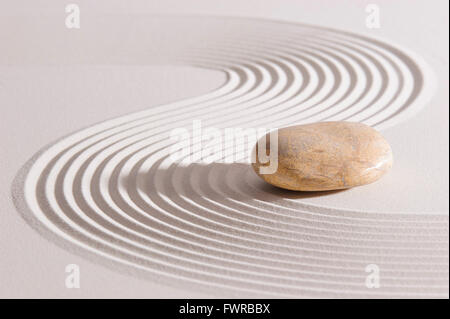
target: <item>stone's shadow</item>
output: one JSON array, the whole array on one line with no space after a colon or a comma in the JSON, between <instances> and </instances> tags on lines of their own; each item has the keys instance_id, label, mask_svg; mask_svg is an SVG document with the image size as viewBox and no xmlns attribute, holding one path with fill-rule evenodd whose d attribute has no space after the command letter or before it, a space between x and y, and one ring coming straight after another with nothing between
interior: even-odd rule
<instances>
[{"instance_id":1,"label":"stone's shadow","mask_svg":"<svg viewBox=\"0 0 450 319\"><path fill-rule=\"evenodd\" d=\"M242 163L215 163L207 164L193 163L186 166L176 165L166 168L159 167L152 169L148 172L122 178L122 184L128 189L137 185L143 185L136 180L145 180L152 178L168 183L168 179L172 179L176 170L177 176L183 176L183 178L175 183L184 183L195 171L195 176L201 178L197 183L206 183L209 173L214 171L215 176L220 177L224 181L228 174L233 174L235 180L239 178L248 179L247 174L251 174L255 177L249 182L255 181L253 185L254 189L248 193L248 196L256 192L260 195L266 193L271 196L263 198L268 201L278 200L283 198L292 199L302 199L334 195L347 190L346 189L327 191L300 191L288 190L277 187L270 184L261 179L253 170L250 164ZM157 189L170 196L173 188ZM145 192L155 191L154 187L145 186L142 190ZM187 194L194 195L190 191Z\"/></svg>"},{"instance_id":2,"label":"stone's shadow","mask_svg":"<svg viewBox=\"0 0 450 319\"><path fill-rule=\"evenodd\" d=\"M343 192L349 189L330 190L326 191L299 191L283 189L272 185L262 180L261 181L262 183L258 185L258 188L265 192L271 193L273 195L280 197L292 199L302 199L307 198L322 197L331 195Z\"/></svg>"}]
</instances>

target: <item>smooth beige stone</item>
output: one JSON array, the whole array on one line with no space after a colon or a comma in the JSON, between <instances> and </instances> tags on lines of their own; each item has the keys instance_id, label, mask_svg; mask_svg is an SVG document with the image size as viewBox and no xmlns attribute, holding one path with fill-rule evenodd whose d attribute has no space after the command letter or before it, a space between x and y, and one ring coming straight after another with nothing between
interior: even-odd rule
<instances>
[{"instance_id":1,"label":"smooth beige stone","mask_svg":"<svg viewBox=\"0 0 450 319\"><path fill-rule=\"evenodd\" d=\"M322 122L318 123L288 127L278 130L278 167L276 172L272 174L260 174L259 168L269 164L260 164L256 156L256 163L252 164L254 171L265 181L275 186L286 189L304 191L319 191L343 189L371 183L377 180L387 172L392 166L393 158L390 146L383 136L374 129L364 124L351 122ZM269 155L270 139L266 135L266 151ZM258 150L256 145L254 150Z\"/></svg>"}]
</instances>

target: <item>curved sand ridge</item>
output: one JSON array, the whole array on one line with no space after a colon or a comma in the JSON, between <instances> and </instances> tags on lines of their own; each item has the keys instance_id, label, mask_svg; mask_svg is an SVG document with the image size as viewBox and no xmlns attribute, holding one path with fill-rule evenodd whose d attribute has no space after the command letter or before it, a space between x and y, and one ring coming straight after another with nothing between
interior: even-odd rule
<instances>
[{"instance_id":1,"label":"curved sand ridge","mask_svg":"<svg viewBox=\"0 0 450 319\"><path fill-rule=\"evenodd\" d=\"M189 127L194 119L201 119L204 126L227 127L277 127L318 121L335 120L359 121L379 129L395 125L420 109L430 97L432 86L427 67L417 58L384 42L344 32L305 25L246 19L197 17L176 19L182 30L184 26L197 41L188 41L166 56L172 62L219 70L226 73L227 79L223 86L207 94L106 121L65 137L38 153L21 171L13 186L16 205L31 225L56 243L96 261L141 277L191 289L195 287L226 295L293 297L345 297L446 296L448 292L448 217L439 215L372 213L326 208L302 202L302 195L275 189L260 182L247 164L180 165L171 161L169 132L175 127ZM367 289L365 266L374 263L380 266L382 288ZM174 20L159 18L159 27L169 24Z\"/></svg>"}]
</instances>

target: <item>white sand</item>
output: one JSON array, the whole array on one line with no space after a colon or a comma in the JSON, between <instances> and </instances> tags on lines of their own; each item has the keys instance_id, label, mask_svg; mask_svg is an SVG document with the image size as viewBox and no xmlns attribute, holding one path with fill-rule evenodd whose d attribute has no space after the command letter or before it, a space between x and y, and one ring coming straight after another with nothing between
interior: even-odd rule
<instances>
[{"instance_id":1,"label":"white sand","mask_svg":"<svg viewBox=\"0 0 450 319\"><path fill-rule=\"evenodd\" d=\"M423 20L407 24L413 18L399 14L403 8L384 5L385 23L379 31L364 28L364 8L340 8L326 12L305 5L270 16L263 12L280 5L268 2L258 15L307 22L322 22L329 30L267 20L138 16L106 16L101 6L83 5L82 29L76 31L64 29L53 4L47 8L45 21L34 10L24 11L11 7L11 16L3 18L0 34L7 44L0 54L1 103L6 112L2 133L2 172L6 179L1 192L2 218L0 284L0 296L43 297L204 297L211 296L340 297L444 297L448 295L448 85L448 59L442 34L429 27L432 22L441 33L446 20L437 7L422 13ZM169 129L191 125L193 119L202 119L207 126L275 127L324 120L358 120L380 129L392 145L395 161L393 170L376 184L321 196L286 192L264 185L245 164L174 166L167 157ZM71 262L81 265L82 289L72 290L64 288L64 267ZM365 285L365 265L376 263L381 268L381 289L367 289ZM209 13L234 13L231 1L222 12L202 7ZM12 191L19 214L10 201L11 185L18 170ZM404 20L405 28L387 19L392 16ZM339 32L336 28L357 32L363 37ZM173 13L193 12L187 8L175 8ZM16 30L14 38L7 36L10 29ZM251 8L242 5L243 12L252 13ZM21 214L36 230L26 226ZM130 13L144 6L129 7ZM148 7L139 13L154 12ZM374 36L389 39L377 42ZM41 152L22 167L41 148ZM421 3L412 9L420 11Z\"/></svg>"}]
</instances>

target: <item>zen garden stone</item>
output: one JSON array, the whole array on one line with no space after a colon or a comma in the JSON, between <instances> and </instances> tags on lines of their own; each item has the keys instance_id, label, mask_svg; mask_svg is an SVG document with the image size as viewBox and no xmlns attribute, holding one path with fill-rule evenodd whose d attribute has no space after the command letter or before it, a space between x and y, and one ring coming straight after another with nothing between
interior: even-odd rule
<instances>
[{"instance_id":1,"label":"zen garden stone","mask_svg":"<svg viewBox=\"0 0 450 319\"><path fill-rule=\"evenodd\" d=\"M278 166L276 172L272 174L261 174L259 168L267 164L260 163L256 155L256 162L252 164L254 170L265 181L275 186L285 189L303 191L320 191L344 189L371 183L379 179L391 168L393 161L391 147L381 134L374 129L364 124L351 122L319 122L319 123L286 127L278 130ZM266 153L270 154L270 139L266 135ZM258 143L255 148L258 155Z\"/></svg>"}]
</instances>

